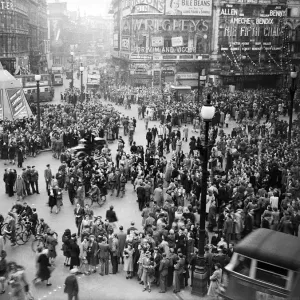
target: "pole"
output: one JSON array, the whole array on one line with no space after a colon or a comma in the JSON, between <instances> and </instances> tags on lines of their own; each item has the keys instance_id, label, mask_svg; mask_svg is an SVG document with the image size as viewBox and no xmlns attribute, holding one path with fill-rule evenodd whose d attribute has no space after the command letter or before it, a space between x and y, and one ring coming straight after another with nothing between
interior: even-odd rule
<instances>
[{"instance_id":1,"label":"pole","mask_svg":"<svg viewBox=\"0 0 300 300\"><path fill-rule=\"evenodd\" d=\"M296 90L296 78L292 78L292 81L290 89L289 88L291 101L290 106L289 121L288 138L288 144L291 144L292 126L293 118L293 114L294 98Z\"/></svg>"},{"instance_id":2,"label":"pole","mask_svg":"<svg viewBox=\"0 0 300 300\"><path fill-rule=\"evenodd\" d=\"M205 255L204 257L205 251L204 249L205 245L205 241L206 233L205 229L206 209L207 184L208 172L208 161L209 153L208 149L209 145L208 146L209 134L209 121L205 121L205 138L204 153L204 157L202 165L202 181L201 196L200 219L199 237L198 248L198 255L195 267L195 270L193 274L192 285L192 289L191 293L198 296L203 297L207 295L207 288L208 274L206 264Z\"/></svg>"},{"instance_id":3,"label":"pole","mask_svg":"<svg viewBox=\"0 0 300 300\"><path fill-rule=\"evenodd\" d=\"M37 123L38 131L40 131L40 84L38 80L37 82Z\"/></svg>"},{"instance_id":4,"label":"pole","mask_svg":"<svg viewBox=\"0 0 300 300\"><path fill-rule=\"evenodd\" d=\"M202 165L202 181L201 198L200 219L199 240L199 255L200 257L204 257L205 237L205 230L206 208L206 203L207 189L208 167L208 150L209 128L209 121L205 121L205 138L204 153L204 157Z\"/></svg>"},{"instance_id":5,"label":"pole","mask_svg":"<svg viewBox=\"0 0 300 300\"><path fill-rule=\"evenodd\" d=\"M74 84L74 63L73 58L74 60L74 55L72 55L71 63L72 67L72 72L71 87L72 91L73 90Z\"/></svg>"},{"instance_id":6,"label":"pole","mask_svg":"<svg viewBox=\"0 0 300 300\"><path fill-rule=\"evenodd\" d=\"M80 94L81 100L81 104L83 101L83 71L81 71L81 96Z\"/></svg>"},{"instance_id":7,"label":"pole","mask_svg":"<svg viewBox=\"0 0 300 300\"><path fill-rule=\"evenodd\" d=\"M197 103L199 106L200 100L200 70L199 68L198 75L198 93L197 97L198 95L197 99Z\"/></svg>"}]
</instances>

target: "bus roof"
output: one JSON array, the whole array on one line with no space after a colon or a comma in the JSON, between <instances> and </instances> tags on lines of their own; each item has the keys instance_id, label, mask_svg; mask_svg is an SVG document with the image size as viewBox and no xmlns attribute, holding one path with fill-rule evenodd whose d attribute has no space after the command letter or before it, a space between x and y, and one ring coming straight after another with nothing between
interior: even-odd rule
<instances>
[{"instance_id":1,"label":"bus roof","mask_svg":"<svg viewBox=\"0 0 300 300\"><path fill-rule=\"evenodd\" d=\"M178 90L191 90L191 86L183 86L185 85L179 86L175 86L171 85L171 89Z\"/></svg>"},{"instance_id":2,"label":"bus roof","mask_svg":"<svg viewBox=\"0 0 300 300\"><path fill-rule=\"evenodd\" d=\"M291 270L296 271L300 270L300 241L298 237L264 228L261 228L256 230L247 236L239 243L235 246L234 250L235 252L251 258Z\"/></svg>"}]
</instances>

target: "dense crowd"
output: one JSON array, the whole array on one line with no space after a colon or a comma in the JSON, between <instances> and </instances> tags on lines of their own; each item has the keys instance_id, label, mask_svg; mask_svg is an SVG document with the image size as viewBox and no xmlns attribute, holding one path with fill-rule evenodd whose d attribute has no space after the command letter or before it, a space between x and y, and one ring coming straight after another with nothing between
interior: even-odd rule
<instances>
[{"instance_id":1,"label":"dense crowd","mask_svg":"<svg viewBox=\"0 0 300 300\"><path fill-rule=\"evenodd\" d=\"M111 266L113 275L117 273L121 263L127 279L135 278L144 286L143 290L151 292L153 285L159 285L161 294L173 285L175 294L187 286L198 256L200 212L200 196L202 191L203 129L203 123L198 116L195 93L186 96L189 100L183 104L170 99L161 91L153 89L121 87L112 87L107 94L107 99L129 108L132 103L139 104L139 118L145 121L147 145L145 149L134 142L135 122L120 114L111 106L93 100L82 105L45 106L42 115L43 128L50 130L49 139L54 155L62 161L58 171L54 173L49 164L44 173L51 211L56 207L57 214L61 209L63 189L67 190L70 202L77 205L74 209L76 232L66 229L62 238L65 263L73 270L90 275L96 272L96 266L100 265L100 275L107 275ZM216 109L208 139L214 144L210 147L209 176L206 202L207 224L205 256L210 279L209 296L217 296L218 288L215 278L221 278L222 270L229 261L236 242L257 228L262 227L280 231L297 236L300 222L299 178L299 142L297 138L298 125L295 121L291 145L287 143L287 123L282 119L286 114L285 101L275 89L266 91L270 100L266 102L265 91L249 91L230 93L207 88L202 91L204 95L210 92ZM125 230L119 221L112 205L104 216L95 216L89 201L102 204L108 194L123 197L128 184L133 184L142 220L142 230L138 230L133 222L131 227ZM81 143L81 139L92 142L95 138L118 139L118 151L114 160L107 145L82 159L73 154L68 149ZM56 258L57 239L49 239L45 245L46 250L39 249L40 255L44 254L37 277L50 283L49 260ZM130 148L126 152L124 139L118 133L122 125L125 135L129 134ZM24 183L23 196L36 192L36 187ZM2 132L18 136L18 132L11 125ZM190 151L186 154L182 149L183 143L188 143ZM149 128L152 120L160 120L160 125ZM15 182L8 183L8 191L14 191ZM31 123L24 119L24 130L28 130ZM235 126L229 134L226 128L229 123ZM194 137L189 130L188 123L193 124ZM28 209L27 217L31 220L33 212ZM15 213L10 222L17 222ZM167 154L172 151L171 158L167 159Z\"/></svg>"}]
</instances>

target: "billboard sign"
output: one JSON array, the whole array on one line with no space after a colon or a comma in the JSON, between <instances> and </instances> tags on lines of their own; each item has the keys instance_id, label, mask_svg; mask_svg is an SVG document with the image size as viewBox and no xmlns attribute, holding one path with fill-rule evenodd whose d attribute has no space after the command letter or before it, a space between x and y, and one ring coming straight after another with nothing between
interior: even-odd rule
<instances>
[{"instance_id":1,"label":"billboard sign","mask_svg":"<svg viewBox=\"0 0 300 300\"><path fill-rule=\"evenodd\" d=\"M157 36L159 37L152 37L151 41L152 45L152 47L160 47L164 45L164 38L161 36Z\"/></svg>"},{"instance_id":2,"label":"billboard sign","mask_svg":"<svg viewBox=\"0 0 300 300\"><path fill-rule=\"evenodd\" d=\"M164 14L165 8L165 0L122 0L122 17L125 17L129 15L148 14Z\"/></svg>"},{"instance_id":3,"label":"billboard sign","mask_svg":"<svg viewBox=\"0 0 300 300\"><path fill-rule=\"evenodd\" d=\"M212 4L213 0L166 0L166 15L173 15L192 16L212 16Z\"/></svg>"},{"instance_id":4,"label":"billboard sign","mask_svg":"<svg viewBox=\"0 0 300 300\"><path fill-rule=\"evenodd\" d=\"M129 50L130 46L130 38L128 37L124 38L126 37L122 37L121 49L127 51Z\"/></svg>"},{"instance_id":5,"label":"billboard sign","mask_svg":"<svg viewBox=\"0 0 300 300\"><path fill-rule=\"evenodd\" d=\"M172 40L172 47L179 47L183 46L183 37L181 36L179 37L172 37L171 42Z\"/></svg>"},{"instance_id":6,"label":"billboard sign","mask_svg":"<svg viewBox=\"0 0 300 300\"><path fill-rule=\"evenodd\" d=\"M28 115L25 102L26 100L25 96L23 92L22 88L11 88L13 89L8 89L6 90L8 98L8 101L10 106L13 119L24 118L22 117L27 117Z\"/></svg>"},{"instance_id":7,"label":"billboard sign","mask_svg":"<svg viewBox=\"0 0 300 300\"><path fill-rule=\"evenodd\" d=\"M271 50L281 50L282 44L282 30L284 26L284 19L287 13L286 6L278 5L269 5L262 7L263 6L254 5L224 4L220 10L220 25L219 44L221 48L225 48L232 47L240 49L241 46L247 51L254 50L261 50L261 48L266 46Z\"/></svg>"}]
</instances>

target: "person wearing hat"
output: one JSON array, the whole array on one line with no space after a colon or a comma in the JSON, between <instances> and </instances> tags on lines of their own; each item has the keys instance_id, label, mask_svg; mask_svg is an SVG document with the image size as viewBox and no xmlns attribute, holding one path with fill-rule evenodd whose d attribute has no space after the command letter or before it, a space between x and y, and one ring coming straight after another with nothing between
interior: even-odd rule
<instances>
[{"instance_id":1,"label":"person wearing hat","mask_svg":"<svg viewBox=\"0 0 300 300\"><path fill-rule=\"evenodd\" d=\"M54 231L52 230L51 229L45 238L45 245L48 250L48 256L51 261L52 262L53 262L57 255L56 250L56 246L58 243L57 239L54 236Z\"/></svg>"},{"instance_id":2,"label":"person wearing hat","mask_svg":"<svg viewBox=\"0 0 300 300\"><path fill-rule=\"evenodd\" d=\"M79 288L78 282L76 277L75 274L77 273L77 269L75 268L70 270L70 275L65 279L64 286L64 293L68 294L68 299L71 300L74 298L76 300L78 300Z\"/></svg>"},{"instance_id":3,"label":"person wearing hat","mask_svg":"<svg viewBox=\"0 0 300 300\"><path fill-rule=\"evenodd\" d=\"M151 292L150 273L149 275L150 271L149 268L151 263L150 259L151 255L151 252L146 250L144 258L142 260L142 265L143 271L141 281L144 282L144 287L143 291L146 291L148 287L148 291Z\"/></svg>"},{"instance_id":4,"label":"person wearing hat","mask_svg":"<svg viewBox=\"0 0 300 300\"><path fill-rule=\"evenodd\" d=\"M50 166L50 164L47 164L46 167L47 167L44 171L44 175L46 186L46 190L49 196L50 192L50 188L52 177L52 172Z\"/></svg>"},{"instance_id":5,"label":"person wearing hat","mask_svg":"<svg viewBox=\"0 0 300 300\"><path fill-rule=\"evenodd\" d=\"M169 259L167 257L166 253L163 253L162 255L162 259L160 260L159 267L159 279L160 289L159 293L165 293L166 291L167 284L168 270L170 263Z\"/></svg>"}]
</instances>

